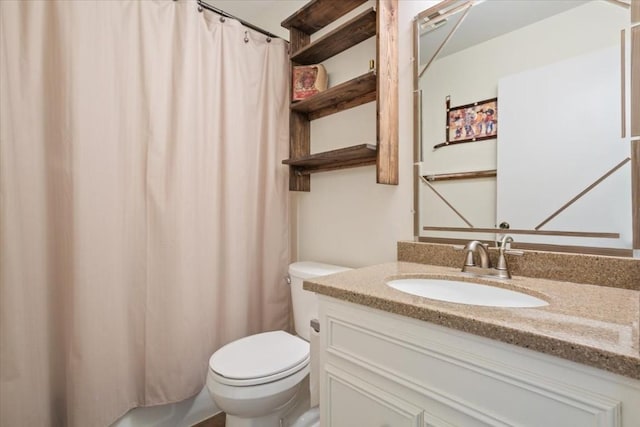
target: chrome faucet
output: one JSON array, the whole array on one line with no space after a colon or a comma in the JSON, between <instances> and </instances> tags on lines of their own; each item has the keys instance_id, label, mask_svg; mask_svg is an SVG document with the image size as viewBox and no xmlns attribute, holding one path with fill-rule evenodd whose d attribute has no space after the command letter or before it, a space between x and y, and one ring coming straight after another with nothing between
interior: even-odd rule
<instances>
[{"instance_id":1,"label":"chrome faucet","mask_svg":"<svg viewBox=\"0 0 640 427\"><path fill-rule=\"evenodd\" d=\"M508 279L511 277L505 254L522 255L523 251L514 251L506 248L508 244L514 241L512 237L505 235L500 244L498 260L495 269L492 265L487 246L481 242L476 240L471 241L464 246L465 256L465 261L461 272L470 274ZM476 252L478 255L480 265L476 265Z\"/></svg>"},{"instance_id":2,"label":"chrome faucet","mask_svg":"<svg viewBox=\"0 0 640 427\"><path fill-rule=\"evenodd\" d=\"M462 271L465 272L465 267L475 267L476 265L474 257L474 253L478 253L480 261L480 268L491 268L491 262L488 250L486 246L481 242L477 240L473 240L468 243L464 248L465 253L466 251L465 263Z\"/></svg>"}]
</instances>

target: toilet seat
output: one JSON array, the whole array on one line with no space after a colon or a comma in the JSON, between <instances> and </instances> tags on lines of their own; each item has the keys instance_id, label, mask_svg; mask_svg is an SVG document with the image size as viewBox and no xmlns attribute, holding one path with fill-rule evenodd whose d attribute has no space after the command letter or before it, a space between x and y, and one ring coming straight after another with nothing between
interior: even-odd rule
<instances>
[{"instance_id":1,"label":"toilet seat","mask_svg":"<svg viewBox=\"0 0 640 427\"><path fill-rule=\"evenodd\" d=\"M251 386L269 383L292 375L308 366L310 358L309 353L309 343L296 336L283 331L273 331L249 336L230 343L222 347L211 356L209 363L210 372L216 381L222 384L234 386Z\"/></svg>"}]
</instances>

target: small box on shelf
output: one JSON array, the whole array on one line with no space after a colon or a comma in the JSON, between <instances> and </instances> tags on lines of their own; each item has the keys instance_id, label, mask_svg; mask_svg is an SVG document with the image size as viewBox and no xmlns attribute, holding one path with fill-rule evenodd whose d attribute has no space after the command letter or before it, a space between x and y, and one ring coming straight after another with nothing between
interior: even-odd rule
<instances>
[{"instance_id":1,"label":"small box on shelf","mask_svg":"<svg viewBox=\"0 0 640 427\"><path fill-rule=\"evenodd\" d=\"M305 99L327 89L328 77L324 66L320 64L315 65L297 66L293 66L292 87L292 100L297 101Z\"/></svg>"}]
</instances>

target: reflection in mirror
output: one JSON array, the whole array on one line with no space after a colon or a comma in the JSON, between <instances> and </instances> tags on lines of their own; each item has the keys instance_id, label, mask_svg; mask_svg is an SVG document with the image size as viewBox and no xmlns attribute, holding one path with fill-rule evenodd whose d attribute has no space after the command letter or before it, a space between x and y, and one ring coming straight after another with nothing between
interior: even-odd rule
<instances>
[{"instance_id":1,"label":"reflection in mirror","mask_svg":"<svg viewBox=\"0 0 640 427\"><path fill-rule=\"evenodd\" d=\"M628 96L625 89L629 63L625 40L628 36L629 10L624 1L594 0L505 0L465 1L448 0L419 14L415 22L417 46L416 89L419 94L417 152L419 168L417 181L420 240L438 242L478 239L494 242L502 238L501 229L507 227L521 247L630 255L632 246L631 172L628 131Z\"/></svg>"}]
</instances>

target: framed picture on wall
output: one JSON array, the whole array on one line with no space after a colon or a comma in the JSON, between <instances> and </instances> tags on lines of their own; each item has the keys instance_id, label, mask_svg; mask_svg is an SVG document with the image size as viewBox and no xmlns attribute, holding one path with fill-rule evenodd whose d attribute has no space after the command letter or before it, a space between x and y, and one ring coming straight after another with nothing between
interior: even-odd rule
<instances>
[{"instance_id":1,"label":"framed picture on wall","mask_svg":"<svg viewBox=\"0 0 640 427\"><path fill-rule=\"evenodd\" d=\"M455 107L447 107L447 122L446 127L447 143L469 142L496 138L498 130L498 105L497 98L493 98L469 104Z\"/></svg>"}]
</instances>

